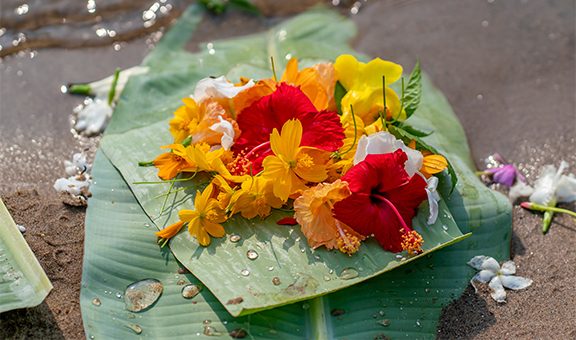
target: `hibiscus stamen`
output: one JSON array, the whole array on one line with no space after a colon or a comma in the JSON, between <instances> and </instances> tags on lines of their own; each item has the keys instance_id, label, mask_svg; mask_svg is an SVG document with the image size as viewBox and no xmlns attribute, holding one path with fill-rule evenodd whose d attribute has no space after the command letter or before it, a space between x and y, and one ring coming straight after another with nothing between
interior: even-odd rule
<instances>
[{"instance_id":1,"label":"hibiscus stamen","mask_svg":"<svg viewBox=\"0 0 576 340\"><path fill-rule=\"evenodd\" d=\"M402 234L402 244L401 242L402 249L407 251L411 255L416 255L422 253L423 238L419 233L414 230L407 232L405 230L401 230Z\"/></svg>"},{"instance_id":2,"label":"hibiscus stamen","mask_svg":"<svg viewBox=\"0 0 576 340\"><path fill-rule=\"evenodd\" d=\"M260 144L255 147L249 152L246 154L245 158L248 158L253 155L258 151L259 151L265 147L270 145L270 141L267 141Z\"/></svg>"},{"instance_id":3,"label":"hibiscus stamen","mask_svg":"<svg viewBox=\"0 0 576 340\"><path fill-rule=\"evenodd\" d=\"M341 226L341 222L335 219L335 222L339 235L337 239L337 246L339 250L343 253L347 254L350 256L358 251L361 244L360 240L355 236L349 233L344 231Z\"/></svg>"}]
</instances>

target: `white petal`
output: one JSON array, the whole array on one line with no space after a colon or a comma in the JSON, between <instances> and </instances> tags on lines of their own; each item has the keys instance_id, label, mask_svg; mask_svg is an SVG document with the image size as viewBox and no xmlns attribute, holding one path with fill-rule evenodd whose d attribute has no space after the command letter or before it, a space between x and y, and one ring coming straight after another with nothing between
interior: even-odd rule
<instances>
[{"instance_id":1,"label":"white petal","mask_svg":"<svg viewBox=\"0 0 576 340\"><path fill-rule=\"evenodd\" d=\"M489 286L492 289L491 296L496 302L502 303L506 302L506 293L503 286L499 276L496 276L490 281Z\"/></svg>"},{"instance_id":2,"label":"white petal","mask_svg":"<svg viewBox=\"0 0 576 340\"><path fill-rule=\"evenodd\" d=\"M103 132L113 112L112 107L108 106L107 100L96 98L84 107L78 114L78 118L74 128L78 131L90 135L98 134Z\"/></svg>"},{"instance_id":3,"label":"white petal","mask_svg":"<svg viewBox=\"0 0 576 340\"><path fill-rule=\"evenodd\" d=\"M496 276L496 273L493 272L489 270L482 270L476 274L473 278L473 280L483 283L486 283Z\"/></svg>"},{"instance_id":4,"label":"white petal","mask_svg":"<svg viewBox=\"0 0 576 340\"><path fill-rule=\"evenodd\" d=\"M234 142L235 132L232 124L221 116L219 118L220 122L212 125L210 129L216 132L222 133L221 142L222 147L226 150L230 150L230 149Z\"/></svg>"},{"instance_id":5,"label":"white petal","mask_svg":"<svg viewBox=\"0 0 576 340\"><path fill-rule=\"evenodd\" d=\"M428 225L434 224L436 222L438 215L438 203L441 198L436 190L438 183L438 178L432 175L427 181L427 186L426 190L429 206L429 216L427 222Z\"/></svg>"},{"instance_id":6,"label":"white petal","mask_svg":"<svg viewBox=\"0 0 576 340\"><path fill-rule=\"evenodd\" d=\"M216 78L210 78L210 77L202 79L198 82L194 91L193 98L197 101L201 101L205 99L210 97L217 98L231 98L235 97L238 93L255 85L252 79L246 84L242 86L236 86L232 83L227 80L224 76L221 76Z\"/></svg>"},{"instance_id":7,"label":"white petal","mask_svg":"<svg viewBox=\"0 0 576 340\"><path fill-rule=\"evenodd\" d=\"M519 180L517 180L515 184L511 187L508 194L510 202L514 203L518 198L523 197L527 197L531 195L534 191L534 189L530 186L523 182Z\"/></svg>"},{"instance_id":8,"label":"white petal","mask_svg":"<svg viewBox=\"0 0 576 340\"><path fill-rule=\"evenodd\" d=\"M516 266L514 262L512 261L507 261L502 264L500 272L501 273L505 275L511 275L516 273Z\"/></svg>"},{"instance_id":9,"label":"white petal","mask_svg":"<svg viewBox=\"0 0 576 340\"><path fill-rule=\"evenodd\" d=\"M83 180L79 180L74 176L67 178L60 178L56 180L53 186L56 191L63 192L67 192L73 195L80 195L82 188L87 188L91 185L91 180L89 176L85 175Z\"/></svg>"},{"instance_id":10,"label":"white petal","mask_svg":"<svg viewBox=\"0 0 576 340\"><path fill-rule=\"evenodd\" d=\"M149 68L140 66L136 66L121 71L119 75L118 80L116 85L115 100L119 97L130 77L136 75L144 74L148 72ZM111 75L111 76L95 82L89 84L91 89L91 93L98 97L105 97L107 98L115 75Z\"/></svg>"},{"instance_id":11,"label":"white petal","mask_svg":"<svg viewBox=\"0 0 576 340\"><path fill-rule=\"evenodd\" d=\"M382 154L391 153L401 148L406 154L408 158L405 164L405 170L411 178L422 166L423 156L419 151L409 148L401 141L397 139L390 133L383 131L367 136L361 136L354 159L354 163L355 165L364 160L368 154Z\"/></svg>"},{"instance_id":12,"label":"white petal","mask_svg":"<svg viewBox=\"0 0 576 340\"><path fill-rule=\"evenodd\" d=\"M531 202L543 205L547 205L555 200L556 198L555 194L560 180L564 171L568 165L565 161L562 161L558 169L552 165L547 165L542 168L539 178L536 181L534 187L534 191L529 198Z\"/></svg>"},{"instance_id":13,"label":"white petal","mask_svg":"<svg viewBox=\"0 0 576 340\"><path fill-rule=\"evenodd\" d=\"M500 270L500 266L498 262L494 258L490 257L486 257L488 258L482 263L481 268L481 269L490 270L496 273Z\"/></svg>"},{"instance_id":14,"label":"white petal","mask_svg":"<svg viewBox=\"0 0 576 340\"><path fill-rule=\"evenodd\" d=\"M568 176L564 175L560 178L556 192L558 202L568 203L576 201L576 178L572 173Z\"/></svg>"},{"instance_id":15,"label":"white petal","mask_svg":"<svg viewBox=\"0 0 576 340\"><path fill-rule=\"evenodd\" d=\"M534 282L530 279L518 276L511 275L509 276L501 275L500 278L502 285L507 288L514 290L517 290L524 289L531 285Z\"/></svg>"},{"instance_id":16,"label":"white petal","mask_svg":"<svg viewBox=\"0 0 576 340\"><path fill-rule=\"evenodd\" d=\"M491 257L480 255L481 256L476 256L471 259L467 264L474 268L478 270L480 270L484 269L482 266L484 262L485 262L489 259L493 259Z\"/></svg>"}]
</instances>

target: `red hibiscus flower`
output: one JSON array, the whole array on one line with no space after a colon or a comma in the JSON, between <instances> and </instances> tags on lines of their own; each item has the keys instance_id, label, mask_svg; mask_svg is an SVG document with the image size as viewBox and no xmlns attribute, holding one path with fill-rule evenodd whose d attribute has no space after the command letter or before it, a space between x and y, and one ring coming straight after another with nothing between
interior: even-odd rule
<instances>
[{"instance_id":1,"label":"red hibiscus flower","mask_svg":"<svg viewBox=\"0 0 576 340\"><path fill-rule=\"evenodd\" d=\"M273 93L257 100L238 114L237 122L241 131L241 135L236 141L232 149L237 154L244 153L244 157L248 158L253 163L254 173L259 171L263 158L271 153L269 143L270 135L275 127L279 131L287 120L295 118L299 119L303 127L302 146L310 146L329 151L336 151L343 145L344 131L339 117L336 112L324 111L318 112L308 97L297 87L281 83Z\"/></svg>"},{"instance_id":2,"label":"red hibiscus flower","mask_svg":"<svg viewBox=\"0 0 576 340\"><path fill-rule=\"evenodd\" d=\"M368 155L365 160L352 167L341 179L348 182L352 195L334 205L333 212L336 218L361 234L367 236L373 235L384 249L393 252L398 252L405 250L412 254L421 252L422 239L420 235L410 227L413 218L420 203L427 198L426 189L426 182L420 175L414 175L411 179L404 169L404 164L408 158L402 150L397 150L393 153L374 155Z\"/></svg>"}]
</instances>

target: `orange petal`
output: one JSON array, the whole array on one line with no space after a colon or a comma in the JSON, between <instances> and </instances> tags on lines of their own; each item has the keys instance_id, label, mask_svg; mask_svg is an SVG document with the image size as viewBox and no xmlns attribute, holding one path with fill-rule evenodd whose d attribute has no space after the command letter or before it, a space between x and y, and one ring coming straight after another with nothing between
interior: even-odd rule
<instances>
[{"instance_id":1,"label":"orange petal","mask_svg":"<svg viewBox=\"0 0 576 340\"><path fill-rule=\"evenodd\" d=\"M428 155L423 158L423 163L421 171L423 174L427 174L432 175L441 172L446 169L448 165L447 161L445 157L441 155Z\"/></svg>"},{"instance_id":2,"label":"orange petal","mask_svg":"<svg viewBox=\"0 0 576 340\"><path fill-rule=\"evenodd\" d=\"M185 222L183 221L179 221L155 233L158 237L165 239L169 239L175 236L180 231L183 226Z\"/></svg>"}]
</instances>

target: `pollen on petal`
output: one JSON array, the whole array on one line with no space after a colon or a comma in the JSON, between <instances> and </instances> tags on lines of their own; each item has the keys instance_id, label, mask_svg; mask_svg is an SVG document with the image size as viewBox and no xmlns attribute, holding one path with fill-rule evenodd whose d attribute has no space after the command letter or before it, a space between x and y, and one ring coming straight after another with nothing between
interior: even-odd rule
<instances>
[{"instance_id":1,"label":"pollen on petal","mask_svg":"<svg viewBox=\"0 0 576 340\"><path fill-rule=\"evenodd\" d=\"M411 255L416 255L422 253L423 237L417 232L413 230L408 232L401 230L403 232L402 237L402 244L401 242L402 249L407 251Z\"/></svg>"}]
</instances>

